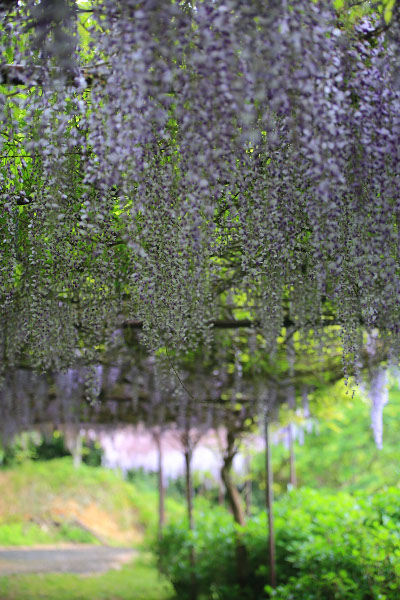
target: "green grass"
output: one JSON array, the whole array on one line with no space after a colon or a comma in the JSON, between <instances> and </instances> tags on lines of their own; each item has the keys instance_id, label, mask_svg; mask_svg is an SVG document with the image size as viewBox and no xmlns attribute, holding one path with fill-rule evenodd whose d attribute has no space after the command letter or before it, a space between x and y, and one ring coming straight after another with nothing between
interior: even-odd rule
<instances>
[{"instance_id":1,"label":"green grass","mask_svg":"<svg viewBox=\"0 0 400 600\"><path fill-rule=\"evenodd\" d=\"M62 542L96 543L95 538L72 522L66 522L55 515L51 505L56 501L60 505L73 501L84 507L94 505L105 514L113 516L122 529L129 527L139 528L144 535L145 542L149 542L156 532L158 516L156 490L142 482L134 483L125 481L121 474L100 468L84 465L74 470L70 456L45 462L26 462L14 467L0 470L0 482L2 489L0 500L0 545L11 546L29 546ZM149 555L143 555L132 564L123 566L120 570L112 570L105 574L86 576L63 574L15 575L0 578L0 600L172 600L174 595L172 586L160 575ZM184 514L184 507L172 498L167 498L166 511L169 517L173 519ZM59 522L55 528L54 521L56 517ZM143 547L142 542L134 545Z\"/></svg>"},{"instance_id":2,"label":"green grass","mask_svg":"<svg viewBox=\"0 0 400 600\"><path fill-rule=\"evenodd\" d=\"M88 532L78 527L69 524L63 523L57 528L53 528L49 527L45 529L34 523L30 524L21 522L5 523L0 525L0 546L32 546L40 544L52 544L60 542L83 543L95 544L100 542Z\"/></svg>"},{"instance_id":3,"label":"green grass","mask_svg":"<svg viewBox=\"0 0 400 600\"><path fill-rule=\"evenodd\" d=\"M4 577L0 577L0 600L173 600L174 596L172 587L160 574L147 556L123 567L118 571L113 570L105 574L93 576L83 576L62 574L40 575L23 575Z\"/></svg>"},{"instance_id":4,"label":"green grass","mask_svg":"<svg viewBox=\"0 0 400 600\"><path fill-rule=\"evenodd\" d=\"M127 542L136 546L144 537L147 541L156 534L158 514L156 490L144 485L125 481L120 473L98 467L90 467L84 464L77 469L73 468L71 456L42 462L27 461L15 467L0 470L0 487L2 491L0 498L0 545L29 545L62 542L98 543L98 539L78 525L76 518L83 519L82 515L85 510L92 507L92 513L98 510L97 523L103 526L106 518L110 518L121 533L133 532L132 542ZM172 518L181 515L184 510L183 506L172 498L167 498L166 505L167 515ZM120 545L125 543L120 536L113 537L113 532L105 529L99 539L111 544ZM71 503L80 511L79 516L66 510Z\"/></svg>"}]
</instances>

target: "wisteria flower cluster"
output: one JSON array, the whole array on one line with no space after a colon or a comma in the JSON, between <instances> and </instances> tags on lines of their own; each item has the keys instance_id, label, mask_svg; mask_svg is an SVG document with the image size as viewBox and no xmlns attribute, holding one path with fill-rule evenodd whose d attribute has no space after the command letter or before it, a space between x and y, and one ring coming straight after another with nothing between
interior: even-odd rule
<instances>
[{"instance_id":1,"label":"wisteria flower cluster","mask_svg":"<svg viewBox=\"0 0 400 600\"><path fill-rule=\"evenodd\" d=\"M123 321L140 322L149 348L172 347L186 350L208 336L215 320L225 316L221 297L232 289L246 295L253 316L272 348L285 320L303 330L323 328L332 321L342 329L345 358L356 361L360 328L378 328L396 353L399 339L399 233L400 205L398 189L400 157L399 50L398 17L395 6L390 27L381 27L377 15L350 22L328 0L287 2L223 0L186 1L128 0L95 2L89 10L74 0L1 3L0 58L0 185L2 257L0 269L1 341L3 365L13 365L24 350L40 368L68 368L78 353L91 363Z\"/></svg>"}]
</instances>

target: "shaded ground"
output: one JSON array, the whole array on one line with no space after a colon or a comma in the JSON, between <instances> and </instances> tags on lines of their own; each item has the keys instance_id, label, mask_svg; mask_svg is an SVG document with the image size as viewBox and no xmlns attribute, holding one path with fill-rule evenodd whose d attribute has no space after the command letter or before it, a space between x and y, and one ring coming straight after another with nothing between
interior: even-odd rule
<instances>
[{"instance_id":1,"label":"shaded ground","mask_svg":"<svg viewBox=\"0 0 400 600\"><path fill-rule=\"evenodd\" d=\"M111 569L118 569L124 564L131 561L138 554L135 550L124 548L119 548L104 546L82 545L69 546L21 547L16 548L6 547L0 547L0 576L33 573L69 573L80 574L103 573Z\"/></svg>"}]
</instances>

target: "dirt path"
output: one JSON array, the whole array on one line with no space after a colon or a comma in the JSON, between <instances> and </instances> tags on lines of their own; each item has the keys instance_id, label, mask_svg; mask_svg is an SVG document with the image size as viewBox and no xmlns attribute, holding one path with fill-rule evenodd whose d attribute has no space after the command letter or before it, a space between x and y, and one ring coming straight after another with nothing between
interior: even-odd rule
<instances>
[{"instance_id":1,"label":"dirt path","mask_svg":"<svg viewBox=\"0 0 400 600\"><path fill-rule=\"evenodd\" d=\"M138 554L134 549L103 546L84 545L58 546L22 547L0 547L0 576L5 575L36 573L73 573L82 574L101 573L113 569L117 569L123 564L132 560Z\"/></svg>"}]
</instances>

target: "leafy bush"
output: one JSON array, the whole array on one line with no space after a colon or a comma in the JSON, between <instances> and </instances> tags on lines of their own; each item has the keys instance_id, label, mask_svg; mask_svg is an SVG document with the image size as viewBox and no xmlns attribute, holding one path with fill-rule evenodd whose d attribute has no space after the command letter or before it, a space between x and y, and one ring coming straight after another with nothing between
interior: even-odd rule
<instances>
[{"instance_id":1,"label":"leafy bush","mask_svg":"<svg viewBox=\"0 0 400 600\"><path fill-rule=\"evenodd\" d=\"M196 515L197 527L193 533L188 532L187 524L185 520L170 525L165 530L162 540L157 542L157 553L161 570L170 580L173 584L180 600L190 599L192 582L192 573L189 556L192 545L194 546L196 563L195 576L197 590L201 593L210 594L212 598L219 598L220 588L225 588L229 598L233 599L241 597L233 595L234 587L231 583L232 565L235 559L235 527L231 517L225 510L214 506L212 510L198 511Z\"/></svg>"},{"instance_id":2,"label":"leafy bush","mask_svg":"<svg viewBox=\"0 0 400 600\"><path fill-rule=\"evenodd\" d=\"M356 499L344 493L333 496L322 495L316 492L307 491L290 495L306 502L304 523L296 540L291 539L287 547L288 553L286 559L292 566L294 571L291 575L287 569L281 577L282 584L270 596L280 600L288 600L300 598L310 600L364 600L377 599L386 600L398 598L398 593L400 586L400 552L399 548L400 530L399 512L394 501L400 500L400 490L391 489L372 499L359 495ZM288 499L288 509L293 510L292 499ZM291 522L291 513L287 517Z\"/></svg>"},{"instance_id":3,"label":"leafy bush","mask_svg":"<svg viewBox=\"0 0 400 600\"><path fill-rule=\"evenodd\" d=\"M103 450L99 442L88 439L83 441L82 456L82 462L89 466L96 467L100 467L102 464Z\"/></svg>"},{"instance_id":4,"label":"leafy bush","mask_svg":"<svg viewBox=\"0 0 400 600\"><path fill-rule=\"evenodd\" d=\"M59 431L54 431L50 437L43 436L38 431L22 432L18 435L0 451L0 463L2 467L10 468L21 464L29 460L35 460L44 461L71 455L69 451L66 447L64 437Z\"/></svg>"},{"instance_id":5,"label":"leafy bush","mask_svg":"<svg viewBox=\"0 0 400 600\"><path fill-rule=\"evenodd\" d=\"M64 436L57 430L53 432L52 436L48 438L42 436L41 442L34 449L33 458L37 460L49 460L66 456L70 456L70 453L65 444Z\"/></svg>"},{"instance_id":6,"label":"leafy bush","mask_svg":"<svg viewBox=\"0 0 400 600\"><path fill-rule=\"evenodd\" d=\"M28 460L39 461L45 461L72 455L67 448L64 435L60 431L56 430L49 436L44 436L37 431L24 432L18 435L8 444L4 448L0 448L0 466L8 468L22 464ZM103 451L99 442L84 438L82 446L82 462L90 466L96 467L101 466Z\"/></svg>"},{"instance_id":7,"label":"leafy bush","mask_svg":"<svg viewBox=\"0 0 400 600\"><path fill-rule=\"evenodd\" d=\"M197 516L197 528L191 537L183 522L169 526L157 548L161 569L168 576L182 600L190 597L191 575L189 556L190 545L194 543L196 558L195 576L198 591L213 600L228 600L272 598L279 600L397 600L400 583L400 489L392 488L372 498L362 495L356 497L343 493L331 495L305 489L290 492L276 504L275 513L278 588L272 591L268 586L266 515L262 513L250 520L245 528L241 529L234 525L231 517L220 509L209 510ZM237 563L236 551L238 540L247 550L246 579L239 582L238 567L243 571L244 566Z\"/></svg>"}]
</instances>

